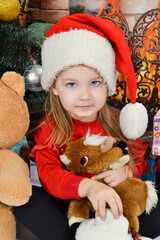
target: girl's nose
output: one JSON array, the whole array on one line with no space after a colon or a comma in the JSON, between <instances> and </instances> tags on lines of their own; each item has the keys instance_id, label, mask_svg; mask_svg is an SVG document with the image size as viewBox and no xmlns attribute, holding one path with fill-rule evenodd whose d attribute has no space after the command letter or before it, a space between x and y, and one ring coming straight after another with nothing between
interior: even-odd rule
<instances>
[{"instance_id":1,"label":"girl's nose","mask_svg":"<svg viewBox=\"0 0 160 240\"><path fill-rule=\"evenodd\" d=\"M86 100L90 99L90 93L88 88L86 87L85 87L81 89L80 98L82 100Z\"/></svg>"}]
</instances>

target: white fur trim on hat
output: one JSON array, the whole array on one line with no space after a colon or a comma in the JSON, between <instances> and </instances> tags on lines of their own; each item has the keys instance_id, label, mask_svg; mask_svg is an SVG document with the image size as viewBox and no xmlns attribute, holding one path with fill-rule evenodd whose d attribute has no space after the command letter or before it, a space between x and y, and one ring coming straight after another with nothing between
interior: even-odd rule
<instances>
[{"instance_id":1,"label":"white fur trim on hat","mask_svg":"<svg viewBox=\"0 0 160 240\"><path fill-rule=\"evenodd\" d=\"M148 117L146 108L143 105L143 104L137 102L134 104L130 103L124 106L121 111L120 114L120 126L123 133L128 139L136 139L143 135L147 127L148 123Z\"/></svg>"},{"instance_id":2,"label":"white fur trim on hat","mask_svg":"<svg viewBox=\"0 0 160 240\"><path fill-rule=\"evenodd\" d=\"M86 30L71 30L70 31L54 34L46 39L43 44L42 49L42 74L41 83L44 90L48 91L52 85L58 73L68 67L76 65L83 64L93 68L97 70L103 78L107 84L108 88L108 94L109 96L113 95L116 89L116 83L118 74L115 63L115 53L109 41L108 40L93 32Z\"/></svg>"}]
</instances>

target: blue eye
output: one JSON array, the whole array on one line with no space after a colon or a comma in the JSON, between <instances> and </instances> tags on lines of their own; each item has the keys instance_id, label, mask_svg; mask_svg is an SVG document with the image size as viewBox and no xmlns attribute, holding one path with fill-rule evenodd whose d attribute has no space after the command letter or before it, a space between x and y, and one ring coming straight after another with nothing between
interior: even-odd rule
<instances>
[{"instance_id":1,"label":"blue eye","mask_svg":"<svg viewBox=\"0 0 160 240\"><path fill-rule=\"evenodd\" d=\"M72 88L76 87L76 83L72 82L68 83L67 82L67 86L71 88Z\"/></svg>"},{"instance_id":2,"label":"blue eye","mask_svg":"<svg viewBox=\"0 0 160 240\"><path fill-rule=\"evenodd\" d=\"M96 86L100 84L102 82L98 81L92 81L91 84L92 86Z\"/></svg>"}]
</instances>

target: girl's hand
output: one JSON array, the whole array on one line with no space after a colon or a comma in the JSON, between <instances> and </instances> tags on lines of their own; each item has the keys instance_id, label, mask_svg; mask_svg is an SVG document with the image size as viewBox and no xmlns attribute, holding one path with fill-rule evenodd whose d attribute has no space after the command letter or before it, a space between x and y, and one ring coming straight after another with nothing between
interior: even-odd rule
<instances>
[{"instance_id":1,"label":"girl's hand","mask_svg":"<svg viewBox=\"0 0 160 240\"><path fill-rule=\"evenodd\" d=\"M123 209L121 200L119 196L115 191L114 189L104 184L87 178L82 180L79 186L78 192L80 197L87 197L90 201L92 204L95 211L99 211L101 219L104 220L105 220L106 214L106 203L108 203L115 218L117 218L121 215L123 214Z\"/></svg>"},{"instance_id":2,"label":"girl's hand","mask_svg":"<svg viewBox=\"0 0 160 240\"><path fill-rule=\"evenodd\" d=\"M117 186L119 184L125 180L125 179L129 177L133 177L133 173L131 169L127 166L129 165L125 165L117 169L113 170L105 170L99 174L98 174L91 178L95 180L99 179L103 179L104 182L108 184L108 186L113 187Z\"/></svg>"}]
</instances>

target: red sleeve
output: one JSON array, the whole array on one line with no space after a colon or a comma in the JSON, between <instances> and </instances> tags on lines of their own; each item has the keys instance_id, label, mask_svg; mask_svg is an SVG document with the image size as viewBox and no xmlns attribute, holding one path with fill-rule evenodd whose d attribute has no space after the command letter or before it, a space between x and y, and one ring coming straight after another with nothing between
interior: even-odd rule
<instances>
[{"instance_id":1,"label":"red sleeve","mask_svg":"<svg viewBox=\"0 0 160 240\"><path fill-rule=\"evenodd\" d=\"M62 164L58 158L58 157L53 151L48 149L43 149L45 150L40 150L36 151L35 156L35 160L37 167L38 173L41 183L43 187L46 191L47 192L53 196L63 199L80 199L79 195L78 194L78 188L79 184L84 177L77 176L77 175L62 168Z\"/></svg>"},{"instance_id":2,"label":"red sleeve","mask_svg":"<svg viewBox=\"0 0 160 240\"><path fill-rule=\"evenodd\" d=\"M146 167L147 163L147 161L145 161L144 156L145 153L147 148L147 143L145 142L142 143L140 139L136 139L134 144L133 145L132 150L130 147L129 150L132 155L132 158L134 162L135 165L132 167L133 173L133 177L138 178L140 178L142 175Z\"/></svg>"},{"instance_id":3,"label":"red sleeve","mask_svg":"<svg viewBox=\"0 0 160 240\"><path fill-rule=\"evenodd\" d=\"M146 167L147 163L146 161L143 162L138 164L132 168L133 172L133 177L136 178L141 178L142 175Z\"/></svg>"},{"instance_id":4,"label":"red sleeve","mask_svg":"<svg viewBox=\"0 0 160 240\"><path fill-rule=\"evenodd\" d=\"M35 140L37 144L32 150L30 155L30 159L36 162L39 177L42 185L45 190L51 195L58 198L65 199L80 199L80 198L78 194L78 188L79 184L84 177L78 176L76 174L63 169L62 164L59 158L59 149L57 149L54 143L49 143L47 144L46 140L47 140L52 130L53 124L46 123L36 131L35 138Z\"/></svg>"}]
</instances>

